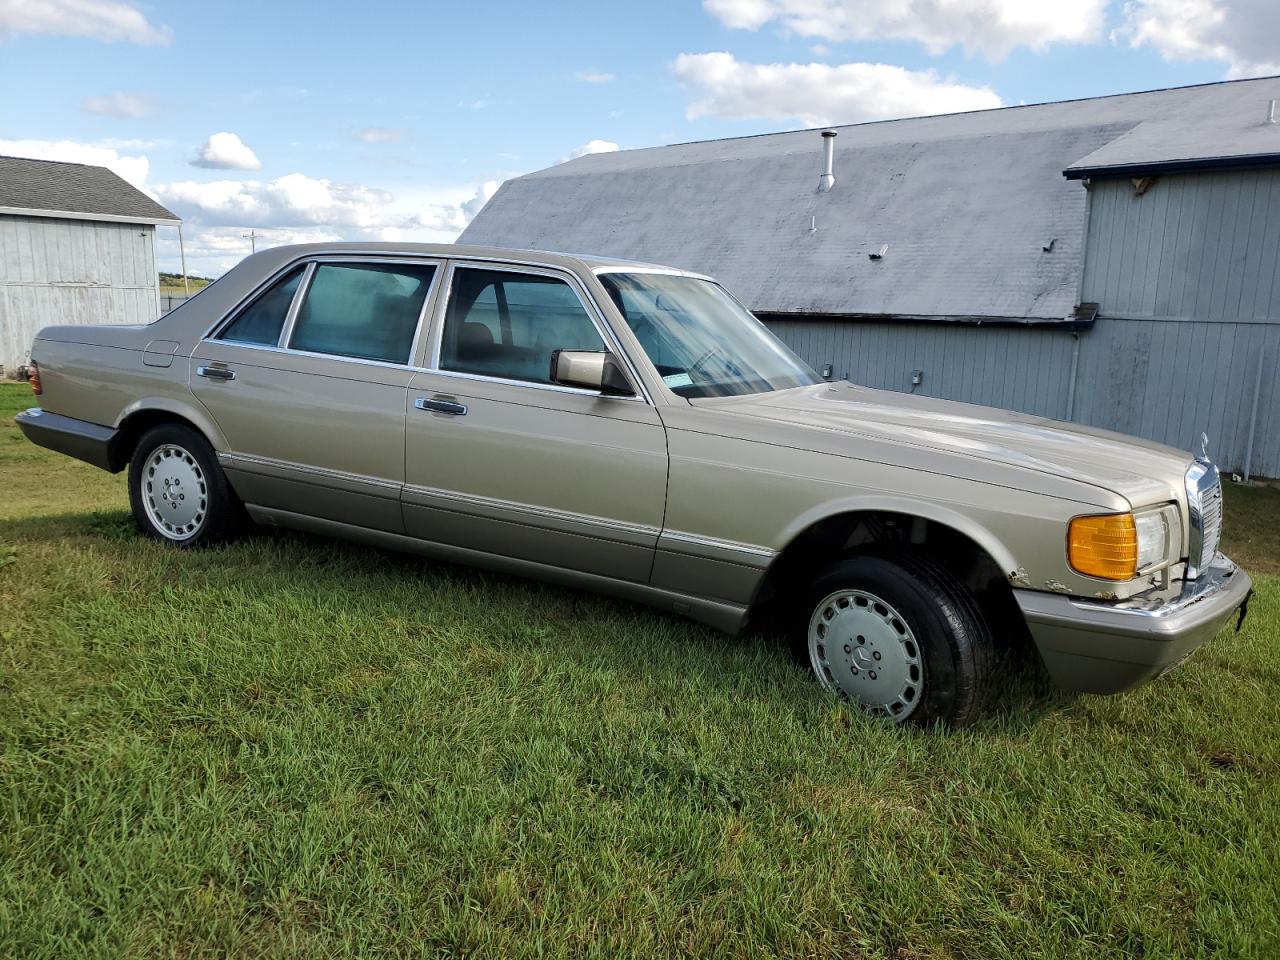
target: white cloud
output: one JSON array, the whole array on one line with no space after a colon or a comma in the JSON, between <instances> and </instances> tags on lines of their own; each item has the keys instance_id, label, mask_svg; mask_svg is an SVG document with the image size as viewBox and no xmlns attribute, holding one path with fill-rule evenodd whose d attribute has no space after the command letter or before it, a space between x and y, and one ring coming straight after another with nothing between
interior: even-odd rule
<instances>
[{"instance_id":1,"label":"white cloud","mask_svg":"<svg viewBox=\"0 0 1280 960\"><path fill-rule=\"evenodd\" d=\"M359 184L344 184L295 172L271 180L182 181L155 186L156 197L186 221L188 236L188 259L198 265L191 270L220 274L248 254L248 245L239 235L252 229L261 236L258 246L337 240L374 240L416 242L451 242L500 186L496 179L477 185L397 193Z\"/></svg>"},{"instance_id":2,"label":"white cloud","mask_svg":"<svg viewBox=\"0 0 1280 960\"><path fill-rule=\"evenodd\" d=\"M572 150L565 160L574 159L591 154L614 152L620 150L619 143L602 139L592 139Z\"/></svg>"},{"instance_id":3,"label":"white cloud","mask_svg":"<svg viewBox=\"0 0 1280 960\"><path fill-rule=\"evenodd\" d=\"M123 93L113 93L88 98L81 102L81 108L89 113L118 118L142 118L151 113L152 105L150 98L143 95Z\"/></svg>"},{"instance_id":4,"label":"white cloud","mask_svg":"<svg viewBox=\"0 0 1280 960\"><path fill-rule=\"evenodd\" d=\"M357 132L356 136L361 141L368 144L377 144L397 142L403 139L407 133L407 129L396 127L380 127L376 126L365 128Z\"/></svg>"},{"instance_id":5,"label":"white cloud","mask_svg":"<svg viewBox=\"0 0 1280 960\"><path fill-rule=\"evenodd\" d=\"M934 71L912 71L886 64L854 63L833 66L825 64L755 64L740 62L729 53L681 54L672 65L675 75L694 92L695 99L687 109L687 117L712 116L731 119L797 120L807 127L1001 107L1001 99L991 88L965 85L942 79Z\"/></svg>"},{"instance_id":6,"label":"white cloud","mask_svg":"<svg viewBox=\"0 0 1280 960\"><path fill-rule=\"evenodd\" d=\"M501 181L495 180L487 180L479 185L474 196L460 205L460 210L464 219L464 225L476 216L498 190L501 185Z\"/></svg>"},{"instance_id":7,"label":"white cloud","mask_svg":"<svg viewBox=\"0 0 1280 960\"><path fill-rule=\"evenodd\" d=\"M412 187L395 191L359 184L340 183L298 172L268 180L191 180L148 185L149 159L144 153L123 154L124 149L143 151L166 141L106 140L94 143L0 139L0 154L106 166L165 205L183 219L189 271L202 275L219 276L249 253L249 243L240 236L252 229L260 236L258 246L341 240L375 240L417 242L452 242L501 185L498 179L432 188ZM159 234L162 270L177 270L179 260L176 231L164 227Z\"/></svg>"},{"instance_id":8,"label":"white cloud","mask_svg":"<svg viewBox=\"0 0 1280 960\"><path fill-rule=\"evenodd\" d=\"M615 80L615 75L612 73L594 70L583 70L576 73L575 78L582 82L593 84L606 84Z\"/></svg>"},{"instance_id":9,"label":"white cloud","mask_svg":"<svg viewBox=\"0 0 1280 960\"><path fill-rule=\"evenodd\" d=\"M1117 39L1127 40L1132 47L1151 45L1166 59L1179 61L1205 59L1222 61L1228 64L1228 77L1260 76L1280 73L1280 4L1273 0L1134 0L1124 5L1122 26L1114 33Z\"/></svg>"},{"instance_id":10,"label":"white cloud","mask_svg":"<svg viewBox=\"0 0 1280 960\"><path fill-rule=\"evenodd\" d=\"M199 149L190 162L193 166L215 169L231 169L258 170L262 168L262 164L251 149L234 133L224 131L212 135Z\"/></svg>"},{"instance_id":11,"label":"white cloud","mask_svg":"<svg viewBox=\"0 0 1280 960\"><path fill-rule=\"evenodd\" d=\"M133 4L111 0L0 0L0 34L38 34L87 37L111 42L122 41L145 45L167 44L171 35L167 28L154 26Z\"/></svg>"},{"instance_id":12,"label":"white cloud","mask_svg":"<svg viewBox=\"0 0 1280 960\"><path fill-rule=\"evenodd\" d=\"M71 141L15 140L0 140L0 155L79 163L106 167L136 187L143 189L149 172L149 159L144 155L123 155L111 141L100 144L90 144Z\"/></svg>"},{"instance_id":13,"label":"white cloud","mask_svg":"<svg viewBox=\"0 0 1280 960\"><path fill-rule=\"evenodd\" d=\"M1055 4L1045 0L704 0L703 6L729 28L755 30L776 22L785 32L807 38L835 41L886 39L915 41L935 55L957 45L995 60L1022 45L1036 50L1057 42L1092 42L1101 38L1107 0L1077 0Z\"/></svg>"}]
</instances>

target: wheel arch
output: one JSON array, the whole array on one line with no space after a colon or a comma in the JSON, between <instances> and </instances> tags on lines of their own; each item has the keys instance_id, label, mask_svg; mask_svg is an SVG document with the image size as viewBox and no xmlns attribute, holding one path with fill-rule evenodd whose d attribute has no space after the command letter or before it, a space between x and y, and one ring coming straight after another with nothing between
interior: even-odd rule
<instances>
[{"instance_id":1,"label":"wheel arch","mask_svg":"<svg viewBox=\"0 0 1280 960\"><path fill-rule=\"evenodd\" d=\"M945 505L889 495L878 494L826 502L795 518L779 539L784 545L763 574L751 602L753 619L775 620L775 615L802 584L840 557L853 552L905 547L932 553L935 559L952 569L975 593L989 593L990 614L1004 616L1015 607L1010 580L1018 566L1013 554L997 536L975 520Z\"/></svg>"},{"instance_id":2,"label":"wheel arch","mask_svg":"<svg viewBox=\"0 0 1280 960\"><path fill-rule=\"evenodd\" d=\"M228 450L225 438L207 413L191 404L166 397L147 397L135 401L124 408L117 419L115 426L117 433L113 441L110 459L112 472L118 472L126 467L133 455L139 440L146 430L163 423L178 423L194 429L205 438L217 453Z\"/></svg>"}]
</instances>

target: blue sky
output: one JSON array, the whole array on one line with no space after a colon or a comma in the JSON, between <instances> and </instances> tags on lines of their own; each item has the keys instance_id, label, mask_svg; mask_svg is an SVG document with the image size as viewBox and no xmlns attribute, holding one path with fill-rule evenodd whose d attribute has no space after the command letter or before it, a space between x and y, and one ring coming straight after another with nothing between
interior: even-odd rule
<instances>
[{"instance_id":1,"label":"blue sky","mask_svg":"<svg viewBox=\"0 0 1280 960\"><path fill-rule=\"evenodd\" d=\"M1278 72L1280 5L1273 0L1076 0L1070 4L1001 0L731 0L631 3L442 3L126 2L122 0L0 0L0 152L105 163L184 217L192 272L220 273L249 251L240 235L252 227L269 243L331 238L452 239L502 179L557 163L580 151L644 146L825 124L1099 95ZM162 269L176 266L176 237L162 239Z\"/></svg>"}]
</instances>

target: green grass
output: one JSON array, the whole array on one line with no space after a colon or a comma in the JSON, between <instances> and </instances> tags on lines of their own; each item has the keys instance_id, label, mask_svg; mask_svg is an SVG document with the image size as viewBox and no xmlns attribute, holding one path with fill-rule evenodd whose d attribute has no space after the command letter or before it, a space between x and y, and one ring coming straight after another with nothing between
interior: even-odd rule
<instances>
[{"instance_id":1,"label":"green grass","mask_svg":"<svg viewBox=\"0 0 1280 960\"><path fill-rule=\"evenodd\" d=\"M262 535L231 547L182 554L136 538L126 512L123 481L37 449L20 439L10 417L30 401L22 386L0 388L0 957L486 956L637 955L937 958L1280 956L1280 577L1264 575L1245 631L1224 634L1172 675L1121 698L1073 697L1016 686L1005 710L965 732L888 729L839 705L770 644L729 639L670 617L590 596L302 536ZM1227 532L1259 568L1277 569L1275 498L1231 491Z\"/></svg>"},{"instance_id":2,"label":"green grass","mask_svg":"<svg viewBox=\"0 0 1280 960\"><path fill-rule=\"evenodd\" d=\"M185 285L181 275L161 272L159 276L159 291L162 296L179 296L185 294L188 290L193 295L213 282L212 279L188 275Z\"/></svg>"}]
</instances>

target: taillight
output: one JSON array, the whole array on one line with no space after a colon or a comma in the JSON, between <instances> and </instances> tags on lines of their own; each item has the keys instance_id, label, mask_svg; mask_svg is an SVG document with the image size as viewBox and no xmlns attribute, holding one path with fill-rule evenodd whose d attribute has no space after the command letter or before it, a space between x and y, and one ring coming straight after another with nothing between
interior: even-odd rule
<instances>
[{"instance_id":1,"label":"taillight","mask_svg":"<svg viewBox=\"0 0 1280 960\"><path fill-rule=\"evenodd\" d=\"M27 374L34 395L39 396L42 394L42 385L39 370L37 363L34 360L29 363Z\"/></svg>"}]
</instances>

